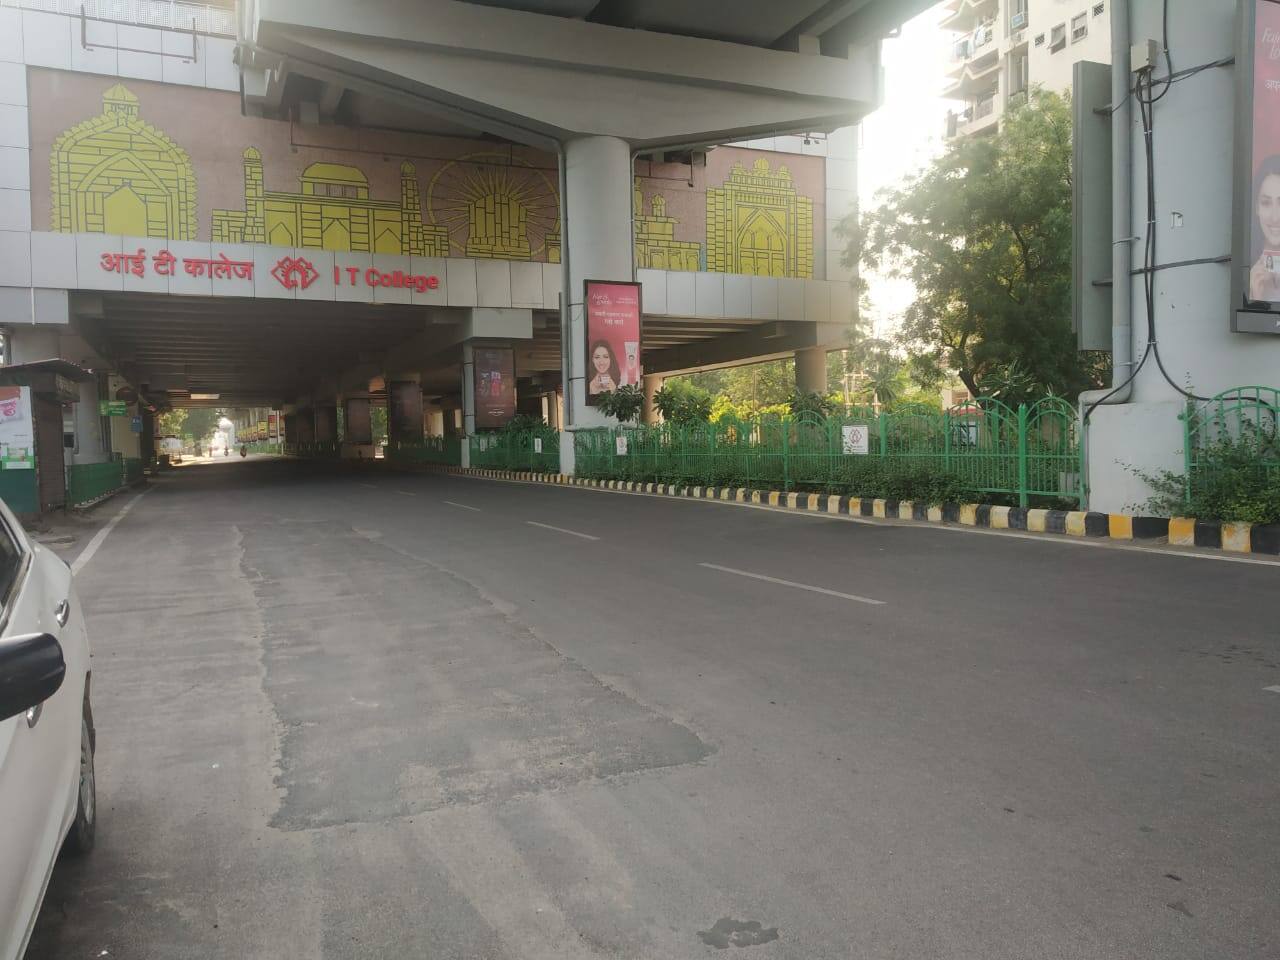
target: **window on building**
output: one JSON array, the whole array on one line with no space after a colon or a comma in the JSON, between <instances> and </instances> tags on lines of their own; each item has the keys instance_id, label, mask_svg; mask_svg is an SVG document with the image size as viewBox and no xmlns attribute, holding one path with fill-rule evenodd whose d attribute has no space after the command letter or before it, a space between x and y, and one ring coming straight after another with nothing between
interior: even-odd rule
<instances>
[{"instance_id":1,"label":"window on building","mask_svg":"<svg viewBox=\"0 0 1280 960\"><path fill-rule=\"evenodd\" d=\"M1102 16L1105 11L1105 3L1100 2L1094 5L1092 9L1092 13L1094 17Z\"/></svg>"},{"instance_id":2,"label":"window on building","mask_svg":"<svg viewBox=\"0 0 1280 960\"><path fill-rule=\"evenodd\" d=\"M1071 20L1071 27L1072 43L1078 42L1086 38L1088 34L1088 19L1087 14L1082 13Z\"/></svg>"},{"instance_id":3,"label":"window on building","mask_svg":"<svg viewBox=\"0 0 1280 960\"><path fill-rule=\"evenodd\" d=\"M1056 52L1064 48L1066 44L1066 24L1060 24L1053 27L1051 32L1050 47L1051 51Z\"/></svg>"},{"instance_id":4,"label":"window on building","mask_svg":"<svg viewBox=\"0 0 1280 960\"><path fill-rule=\"evenodd\" d=\"M1028 21L1027 14L1027 0L1011 0L1009 7L1010 9L1010 30L1014 31L1024 29L1027 25Z\"/></svg>"},{"instance_id":5,"label":"window on building","mask_svg":"<svg viewBox=\"0 0 1280 960\"><path fill-rule=\"evenodd\" d=\"M1010 95L1016 95L1025 91L1029 85L1029 57L1024 53L1015 55L1010 60L1009 78L1010 82Z\"/></svg>"},{"instance_id":6,"label":"window on building","mask_svg":"<svg viewBox=\"0 0 1280 960\"><path fill-rule=\"evenodd\" d=\"M1036 47L1040 47L1044 46L1046 38L1044 33L1036 35L1034 40L1034 44Z\"/></svg>"}]
</instances>

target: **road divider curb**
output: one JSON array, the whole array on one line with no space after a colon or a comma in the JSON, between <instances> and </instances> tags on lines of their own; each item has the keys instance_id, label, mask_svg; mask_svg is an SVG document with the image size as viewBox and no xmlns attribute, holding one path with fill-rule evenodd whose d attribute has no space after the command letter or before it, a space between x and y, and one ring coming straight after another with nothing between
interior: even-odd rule
<instances>
[{"instance_id":1,"label":"road divider curb","mask_svg":"<svg viewBox=\"0 0 1280 960\"><path fill-rule=\"evenodd\" d=\"M1083 511L1070 511L975 504L929 505L917 502L745 488L726 488L579 478L556 474L430 465L419 465L430 472L554 485L574 486L693 499L718 500L807 512L817 512L865 518L958 525L997 530L1023 531L1072 537L1137 542L1166 541L1169 545L1218 549L1233 553L1280 555L1280 524L1268 525L1197 520L1192 518L1161 518Z\"/></svg>"}]
</instances>

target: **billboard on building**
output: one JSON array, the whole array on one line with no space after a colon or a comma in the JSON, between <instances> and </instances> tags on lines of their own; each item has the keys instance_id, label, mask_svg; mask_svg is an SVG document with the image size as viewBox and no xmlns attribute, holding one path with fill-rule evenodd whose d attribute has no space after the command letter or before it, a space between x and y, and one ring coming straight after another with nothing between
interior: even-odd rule
<instances>
[{"instance_id":1,"label":"billboard on building","mask_svg":"<svg viewBox=\"0 0 1280 960\"><path fill-rule=\"evenodd\" d=\"M1248 0L1240 5L1240 31L1237 55L1235 238L1233 254L1233 329L1244 332L1280 334L1280 0Z\"/></svg>"},{"instance_id":2,"label":"billboard on building","mask_svg":"<svg viewBox=\"0 0 1280 960\"><path fill-rule=\"evenodd\" d=\"M584 293L586 342L586 404L595 405L599 395L624 386L639 386L642 379L640 358L641 330L641 288L639 283L631 282L586 280Z\"/></svg>"},{"instance_id":3,"label":"billboard on building","mask_svg":"<svg viewBox=\"0 0 1280 960\"><path fill-rule=\"evenodd\" d=\"M513 350L509 348L477 347L474 351L474 374L475 424L477 428L494 428L503 426L514 417L516 408L516 392Z\"/></svg>"},{"instance_id":4,"label":"billboard on building","mask_svg":"<svg viewBox=\"0 0 1280 960\"><path fill-rule=\"evenodd\" d=\"M31 402L30 388L25 386L0 387L0 469L35 469L34 441L34 427Z\"/></svg>"}]
</instances>

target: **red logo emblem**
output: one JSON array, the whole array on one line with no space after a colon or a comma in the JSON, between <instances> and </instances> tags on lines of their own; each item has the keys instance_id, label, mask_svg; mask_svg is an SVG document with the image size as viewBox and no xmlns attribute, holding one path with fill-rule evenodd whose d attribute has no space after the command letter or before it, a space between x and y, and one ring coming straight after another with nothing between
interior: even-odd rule
<instances>
[{"instance_id":1,"label":"red logo emblem","mask_svg":"<svg viewBox=\"0 0 1280 960\"><path fill-rule=\"evenodd\" d=\"M270 272L284 288L292 290L297 288L306 289L319 277L319 273L310 261L301 257L282 257Z\"/></svg>"}]
</instances>

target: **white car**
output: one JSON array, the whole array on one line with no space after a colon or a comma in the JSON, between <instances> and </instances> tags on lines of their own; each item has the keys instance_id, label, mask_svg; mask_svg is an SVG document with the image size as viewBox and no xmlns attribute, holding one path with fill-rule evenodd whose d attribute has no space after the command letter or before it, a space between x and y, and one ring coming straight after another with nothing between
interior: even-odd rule
<instances>
[{"instance_id":1,"label":"white car","mask_svg":"<svg viewBox=\"0 0 1280 960\"><path fill-rule=\"evenodd\" d=\"M59 852L85 853L93 846L96 808L93 759L95 738L90 702L90 650L69 567L51 551L29 540L7 506L0 502L0 960L18 960L24 954Z\"/></svg>"}]
</instances>

